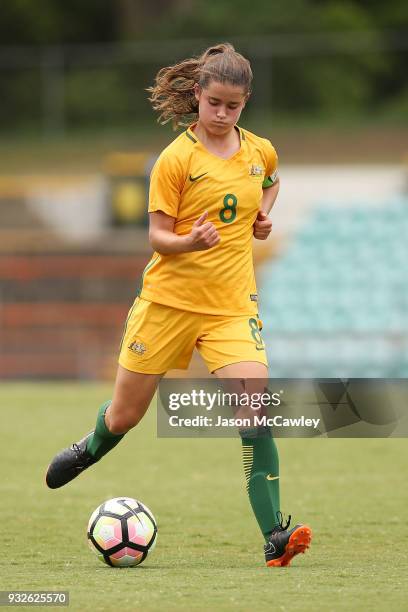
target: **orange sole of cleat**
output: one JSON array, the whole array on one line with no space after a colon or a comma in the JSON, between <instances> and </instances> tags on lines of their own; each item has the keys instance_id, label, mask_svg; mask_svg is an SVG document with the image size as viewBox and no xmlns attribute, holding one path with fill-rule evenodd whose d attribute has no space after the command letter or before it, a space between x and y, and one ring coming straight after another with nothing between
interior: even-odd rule
<instances>
[{"instance_id":1,"label":"orange sole of cleat","mask_svg":"<svg viewBox=\"0 0 408 612\"><path fill-rule=\"evenodd\" d=\"M271 560L266 563L267 566L272 567L279 567L288 566L293 558L295 556L300 553L304 553L309 548L312 537L312 532L310 526L304 525L297 529L292 533L286 546L284 554L280 558Z\"/></svg>"}]
</instances>

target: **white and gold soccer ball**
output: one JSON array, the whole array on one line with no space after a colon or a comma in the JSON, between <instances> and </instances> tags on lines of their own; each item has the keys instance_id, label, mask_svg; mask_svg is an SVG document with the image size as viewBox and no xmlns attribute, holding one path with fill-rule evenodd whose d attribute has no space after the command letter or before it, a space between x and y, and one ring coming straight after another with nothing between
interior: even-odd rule
<instances>
[{"instance_id":1,"label":"white and gold soccer ball","mask_svg":"<svg viewBox=\"0 0 408 612\"><path fill-rule=\"evenodd\" d=\"M102 561L113 567L132 567L141 564L151 552L155 546L157 538L157 523L152 513L146 505L136 499L125 497L118 497L104 502L93 512L89 520L87 534L89 546Z\"/></svg>"}]
</instances>

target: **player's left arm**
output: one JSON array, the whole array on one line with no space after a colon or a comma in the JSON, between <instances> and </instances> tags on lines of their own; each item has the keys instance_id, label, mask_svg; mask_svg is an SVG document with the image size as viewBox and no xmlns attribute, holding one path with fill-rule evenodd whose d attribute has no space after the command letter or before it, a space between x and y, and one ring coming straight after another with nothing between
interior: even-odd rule
<instances>
[{"instance_id":1,"label":"player's left arm","mask_svg":"<svg viewBox=\"0 0 408 612\"><path fill-rule=\"evenodd\" d=\"M264 188L263 190L263 194L261 202L261 206L260 210L268 214L271 210L277 198L279 192L280 184L279 177L276 178L272 185Z\"/></svg>"},{"instance_id":2,"label":"player's left arm","mask_svg":"<svg viewBox=\"0 0 408 612\"><path fill-rule=\"evenodd\" d=\"M253 226L253 234L256 239L263 240L267 239L272 229L272 222L268 215L272 208L278 196L280 183L279 182L279 178L276 179L271 186L264 188L261 202L261 206Z\"/></svg>"},{"instance_id":3,"label":"player's left arm","mask_svg":"<svg viewBox=\"0 0 408 612\"><path fill-rule=\"evenodd\" d=\"M267 239L272 229L272 222L268 215L272 208L277 198L280 186L278 172L278 157L275 149L272 145L269 140L265 139L263 141L264 146L263 148L265 167L266 171L263 183L263 194L259 211L253 226L253 234L256 239L263 240Z\"/></svg>"}]
</instances>

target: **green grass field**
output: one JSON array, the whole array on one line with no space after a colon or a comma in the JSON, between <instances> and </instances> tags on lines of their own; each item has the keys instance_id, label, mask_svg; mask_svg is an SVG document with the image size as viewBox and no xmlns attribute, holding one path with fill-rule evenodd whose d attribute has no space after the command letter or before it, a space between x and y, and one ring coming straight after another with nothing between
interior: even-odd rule
<instances>
[{"instance_id":1,"label":"green grass field","mask_svg":"<svg viewBox=\"0 0 408 612\"><path fill-rule=\"evenodd\" d=\"M93 428L97 405L110 396L112 386L99 384L4 384L0 385L1 429L1 530L0 589L69 590L71 610L292 610L407 610L407 527L406 510L408 502L406 440L352 440L332 439L279 441L281 464L282 509L296 520L310 523L315 534L310 552L296 558L290 568L274 569L264 567L262 540L246 497L239 440L193 439L156 439L154 410L113 452L77 480L61 490L49 491L44 484L44 471L54 453ZM158 545L151 557L140 568L112 569L104 565L87 549L86 524L93 509L106 499L122 495L139 498L151 508L159 523Z\"/></svg>"}]
</instances>

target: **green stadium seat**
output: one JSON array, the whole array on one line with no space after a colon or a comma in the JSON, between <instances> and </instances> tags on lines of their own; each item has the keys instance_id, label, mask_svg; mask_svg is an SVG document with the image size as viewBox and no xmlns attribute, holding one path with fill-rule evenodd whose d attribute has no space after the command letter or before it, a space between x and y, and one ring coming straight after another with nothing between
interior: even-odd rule
<instances>
[{"instance_id":1,"label":"green stadium seat","mask_svg":"<svg viewBox=\"0 0 408 612\"><path fill-rule=\"evenodd\" d=\"M408 199L398 198L374 208L366 203L345 207L320 204L310 218L296 234L280 259L263 267L257 276L262 297L261 312L273 376L350 376L377 377L408 376L408 356L401 351L401 343L408 347L408 247L406 243L408 232Z\"/></svg>"}]
</instances>

